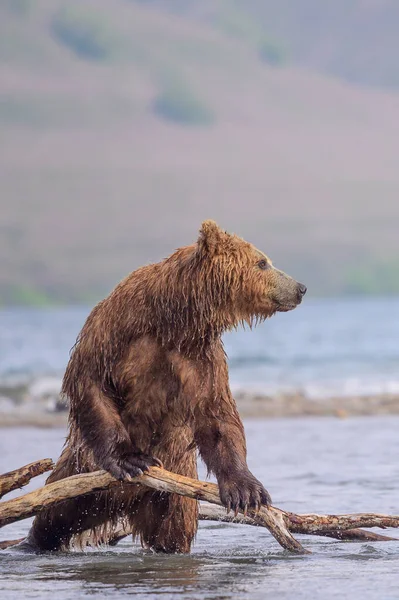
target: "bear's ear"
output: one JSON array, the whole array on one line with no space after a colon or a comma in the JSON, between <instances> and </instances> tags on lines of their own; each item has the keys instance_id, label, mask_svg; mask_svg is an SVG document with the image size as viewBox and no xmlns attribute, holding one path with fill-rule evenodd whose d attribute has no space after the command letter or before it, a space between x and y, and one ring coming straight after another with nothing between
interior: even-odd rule
<instances>
[{"instance_id":1,"label":"bear's ear","mask_svg":"<svg viewBox=\"0 0 399 600\"><path fill-rule=\"evenodd\" d=\"M221 229L214 220L207 220L202 223L198 240L198 249L201 253L216 254L220 251L228 235L228 234Z\"/></svg>"}]
</instances>

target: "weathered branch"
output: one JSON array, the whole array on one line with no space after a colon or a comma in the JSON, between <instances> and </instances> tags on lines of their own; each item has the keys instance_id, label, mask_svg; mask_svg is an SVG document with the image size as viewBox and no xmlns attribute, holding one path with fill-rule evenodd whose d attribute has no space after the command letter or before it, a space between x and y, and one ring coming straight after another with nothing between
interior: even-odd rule
<instances>
[{"instance_id":1,"label":"weathered branch","mask_svg":"<svg viewBox=\"0 0 399 600\"><path fill-rule=\"evenodd\" d=\"M31 463L25 466L10 472L0 475L0 498L1 498L8 493L18 488L25 486L32 478L51 470L54 465L52 459L43 459Z\"/></svg>"},{"instance_id":2,"label":"weathered branch","mask_svg":"<svg viewBox=\"0 0 399 600\"><path fill-rule=\"evenodd\" d=\"M95 491L105 490L121 484L105 471L98 471L74 476L54 482L27 494L11 500L5 501L0 503L0 527L36 515L43 509L57 504L65 500L82 496Z\"/></svg>"},{"instance_id":3,"label":"weathered branch","mask_svg":"<svg viewBox=\"0 0 399 600\"><path fill-rule=\"evenodd\" d=\"M399 516L391 516L367 513L344 515L319 515L311 514L299 515L281 510L275 507L263 508L257 513L253 512L248 516L237 516L227 515L221 503L217 485L210 482L203 482L178 475L153 466L149 472L138 478L131 479L132 484L138 482L155 490L175 493L211 503L216 506L201 505L201 518L254 525L266 527L283 548L299 553L307 552L292 534L322 535L342 539L352 539L372 541L394 539L362 531L358 527L399 527ZM65 500L122 485L104 471L77 475L50 484L30 493L15 499L0 503L0 527L37 514L44 508L55 505ZM108 543L115 543L130 533L126 527L115 530L112 538ZM3 547L13 546L16 542L3 542ZM125 481L123 485L130 485Z\"/></svg>"},{"instance_id":4,"label":"weathered branch","mask_svg":"<svg viewBox=\"0 0 399 600\"><path fill-rule=\"evenodd\" d=\"M354 528L363 527L370 528L377 527L382 529L399 527L399 515L387 515L371 513L364 513L340 515L329 515L307 514L297 515L293 513L285 513L290 523L290 530L294 533L304 533L321 535L326 532L335 531L353 530Z\"/></svg>"}]
</instances>

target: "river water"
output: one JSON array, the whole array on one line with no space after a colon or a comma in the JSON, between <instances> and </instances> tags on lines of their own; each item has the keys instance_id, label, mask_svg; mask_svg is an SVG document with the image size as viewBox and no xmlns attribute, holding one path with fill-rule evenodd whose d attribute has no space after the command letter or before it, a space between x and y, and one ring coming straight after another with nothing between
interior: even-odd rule
<instances>
[{"instance_id":1,"label":"river water","mask_svg":"<svg viewBox=\"0 0 399 600\"><path fill-rule=\"evenodd\" d=\"M151 600L182 599L214 600L271 598L305 600L312 598L399 599L399 542L353 543L306 536L300 539L313 554L306 556L294 556L281 549L265 529L245 526L202 522L192 554L188 556L159 556L146 553L127 539L114 548L81 553L34 556L23 554L14 549L0 552L0 598L4 600L26 598L69 600L80 598L105 598L112 600L130 596ZM249 466L270 491L275 505L298 513L315 512L323 513L372 512L399 514L399 417L366 417L348 419L312 418L246 422ZM4 429L0 431L0 473L38 458L58 456L65 434L64 430ZM28 522L22 521L1 529L1 539L14 539L27 534ZM39 485L37 479L28 489Z\"/></svg>"},{"instance_id":2,"label":"river water","mask_svg":"<svg viewBox=\"0 0 399 600\"><path fill-rule=\"evenodd\" d=\"M252 390L263 393L299 390L310 397L394 393L399 392L399 298L345 299L309 299L305 297L303 304L290 313L278 314L251 331L241 329L225 336L224 341L229 358L230 378L233 389ZM27 379L36 380L50 376L61 378L68 359L68 354L89 312L88 306L50 309L18 309L0 310L0 384L5 383L18 385Z\"/></svg>"}]
</instances>

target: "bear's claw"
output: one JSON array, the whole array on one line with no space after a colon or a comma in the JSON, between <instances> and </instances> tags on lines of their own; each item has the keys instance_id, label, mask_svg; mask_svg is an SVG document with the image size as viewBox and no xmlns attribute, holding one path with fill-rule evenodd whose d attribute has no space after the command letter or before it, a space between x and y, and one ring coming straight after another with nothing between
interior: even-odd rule
<instances>
[{"instance_id":1,"label":"bear's claw","mask_svg":"<svg viewBox=\"0 0 399 600\"><path fill-rule=\"evenodd\" d=\"M220 498L222 502L227 509L228 512L233 509L236 516L240 509L246 515L249 508L258 512L262 505L269 506L272 502L269 494L260 482L250 473L226 479L219 480L219 488Z\"/></svg>"},{"instance_id":2,"label":"bear's claw","mask_svg":"<svg viewBox=\"0 0 399 600\"><path fill-rule=\"evenodd\" d=\"M141 476L144 472L148 471L151 466L163 467L162 463L158 458L148 455L140 453L135 453L116 458L118 459L109 458L104 465L104 467L112 476L121 481L130 479L136 477Z\"/></svg>"}]
</instances>

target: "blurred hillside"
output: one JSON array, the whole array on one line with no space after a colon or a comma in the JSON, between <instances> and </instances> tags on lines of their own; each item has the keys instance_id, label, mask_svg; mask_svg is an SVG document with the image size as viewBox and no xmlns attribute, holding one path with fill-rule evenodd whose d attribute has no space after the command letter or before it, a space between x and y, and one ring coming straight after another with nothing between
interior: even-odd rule
<instances>
[{"instance_id":1,"label":"blurred hillside","mask_svg":"<svg viewBox=\"0 0 399 600\"><path fill-rule=\"evenodd\" d=\"M178 246L194 241L201 219L211 218L252 241L272 257L275 263L307 283L314 294L399 292L398 186L399 124L399 67L397 63L399 12L395 2L286 0L279 2L249 0L235 1L34 0L0 0L0 178L2 188L0 211L0 303L42 303L48 301L90 301L107 292L122 276L142 263L161 258Z\"/></svg>"},{"instance_id":2,"label":"blurred hillside","mask_svg":"<svg viewBox=\"0 0 399 600\"><path fill-rule=\"evenodd\" d=\"M399 48L399 3L394 0L281 0L178 0L142 0L139 4L153 7L207 24L227 34L244 40L257 46L260 52L274 44L274 57L288 55L291 63L342 78L353 83L378 86L399 87L399 65L397 59Z\"/></svg>"}]
</instances>

